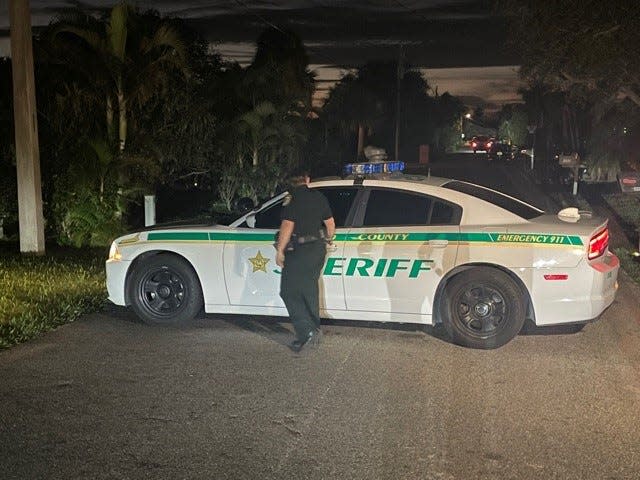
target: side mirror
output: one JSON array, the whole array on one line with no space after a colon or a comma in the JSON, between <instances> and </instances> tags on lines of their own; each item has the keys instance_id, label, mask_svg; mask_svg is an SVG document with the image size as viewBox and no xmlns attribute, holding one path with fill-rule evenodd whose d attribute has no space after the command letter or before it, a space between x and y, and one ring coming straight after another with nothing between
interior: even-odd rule
<instances>
[{"instance_id":1,"label":"side mirror","mask_svg":"<svg viewBox=\"0 0 640 480\"><path fill-rule=\"evenodd\" d=\"M254 213L250 213L246 218L246 223L249 228L255 228L256 221Z\"/></svg>"}]
</instances>

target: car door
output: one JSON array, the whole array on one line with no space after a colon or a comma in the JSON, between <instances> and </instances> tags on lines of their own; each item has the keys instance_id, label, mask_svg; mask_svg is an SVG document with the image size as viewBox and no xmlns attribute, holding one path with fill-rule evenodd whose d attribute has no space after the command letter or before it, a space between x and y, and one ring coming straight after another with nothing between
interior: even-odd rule
<instances>
[{"instance_id":1,"label":"car door","mask_svg":"<svg viewBox=\"0 0 640 480\"><path fill-rule=\"evenodd\" d=\"M340 267L344 280L347 310L355 310L396 313L431 314L434 294L442 276L455 265L458 246L459 226L462 211L459 206L430 196L405 190L381 188L367 188L363 194L362 205L354 219L354 227L350 229L345 240L344 254Z\"/></svg>"},{"instance_id":2,"label":"car door","mask_svg":"<svg viewBox=\"0 0 640 480\"><path fill-rule=\"evenodd\" d=\"M282 196L248 217L244 225L236 229L229 239L225 242L223 258L225 280L230 303L236 305L276 307L285 308L279 294L281 269L275 263L274 235L280 226L282 208L285 197ZM341 255L344 248L345 226L352 204L357 192L353 187L349 188L324 186L318 188L328 198L337 225L334 251L330 251L327 255ZM322 276L320 280L320 305L323 310L345 310L343 281L341 276Z\"/></svg>"}]
</instances>

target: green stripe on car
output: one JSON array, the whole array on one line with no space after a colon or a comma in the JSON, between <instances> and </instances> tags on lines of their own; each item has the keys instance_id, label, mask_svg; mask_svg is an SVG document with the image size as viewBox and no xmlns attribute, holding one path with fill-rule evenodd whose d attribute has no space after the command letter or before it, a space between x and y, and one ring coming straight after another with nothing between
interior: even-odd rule
<instances>
[{"instance_id":1,"label":"green stripe on car","mask_svg":"<svg viewBox=\"0 0 640 480\"><path fill-rule=\"evenodd\" d=\"M454 242L465 242L474 243L478 242L491 243L558 245L579 246L583 245L582 239L578 236L535 233L530 234L518 233L499 233L495 232L479 233L433 232L407 233L396 232L392 233L358 233L336 234L335 241L341 242L424 242L432 240L444 240ZM147 235L147 241L223 241L246 242L274 242L274 233L215 232L152 232Z\"/></svg>"}]
</instances>

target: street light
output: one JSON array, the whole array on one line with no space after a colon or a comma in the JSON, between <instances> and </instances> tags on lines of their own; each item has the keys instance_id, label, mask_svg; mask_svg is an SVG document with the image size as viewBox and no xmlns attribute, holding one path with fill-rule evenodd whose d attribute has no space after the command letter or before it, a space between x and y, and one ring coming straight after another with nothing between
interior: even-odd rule
<instances>
[{"instance_id":1,"label":"street light","mask_svg":"<svg viewBox=\"0 0 640 480\"><path fill-rule=\"evenodd\" d=\"M460 123L461 139L465 139L464 126L464 121L465 119L470 120L471 118L471 113L467 113L460 117Z\"/></svg>"}]
</instances>

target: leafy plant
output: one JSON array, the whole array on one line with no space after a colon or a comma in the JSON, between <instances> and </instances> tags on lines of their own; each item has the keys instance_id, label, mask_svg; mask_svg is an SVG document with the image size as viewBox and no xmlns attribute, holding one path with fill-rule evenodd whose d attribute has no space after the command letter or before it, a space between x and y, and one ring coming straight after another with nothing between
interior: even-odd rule
<instances>
[{"instance_id":1,"label":"leafy plant","mask_svg":"<svg viewBox=\"0 0 640 480\"><path fill-rule=\"evenodd\" d=\"M636 283L640 284L640 263L637 258L633 256L629 250L622 248L616 248L614 252L620 260L621 266L624 270Z\"/></svg>"},{"instance_id":2,"label":"leafy plant","mask_svg":"<svg viewBox=\"0 0 640 480\"><path fill-rule=\"evenodd\" d=\"M634 225L640 228L640 199L632 195L618 194L610 194L602 196L607 202L625 222L630 225Z\"/></svg>"},{"instance_id":3,"label":"leafy plant","mask_svg":"<svg viewBox=\"0 0 640 480\"><path fill-rule=\"evenodd\" d=\"M106 246L116 237L122 234L124 228L121 214L114 205L100 200L84 191L81 195L77 196L67 208L60 224L61 244L69 244L79 248L85 246Z\"/></svg>"}]
</instances>

